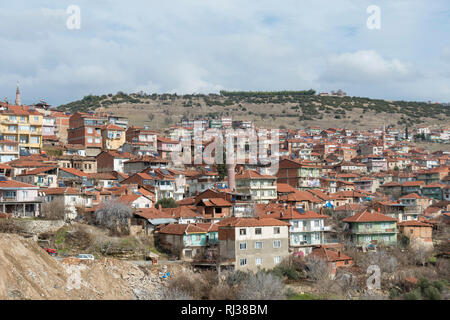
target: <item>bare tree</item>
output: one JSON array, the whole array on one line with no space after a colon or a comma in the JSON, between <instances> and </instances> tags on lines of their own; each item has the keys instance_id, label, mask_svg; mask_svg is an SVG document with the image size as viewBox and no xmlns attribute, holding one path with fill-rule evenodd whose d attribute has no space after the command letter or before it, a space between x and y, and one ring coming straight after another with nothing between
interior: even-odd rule
<instances>
[{"instance_id":1,"label":"bare tree","mask_svg":"<svg viewBox=\"0 0 450 320\"><path fill-rule=\"evenodd\" d=\"M432 250L422 243L421 243L419 239L413 239L416 241L412 241L410 248L412 255L413 253L413 258L416 263L419 263L423 265L421 266L425 266L425 264L428 259L431 255L432 254Z\"/></svg>"},{"instance_id":2,"label":"bare tree","mask_svg":"<svg viewBox=\"0 0 450 320\"><path fill-rule=\"evenodd\" d=\"M114 234L129 234L129 220L133 214L133 210L131 207L119 202L115 201L111 201L107 202L103 202L100 206L95 212L95 222L99 225L105 227L110 230Z\"/></svg>"},{"instance_id":3,"label":"bare tree","mask_svg":"<svg viewBox=\"0 0 450 320\"><path fill-rule=\"evenodd\" d=\"M260 271L245 278L240 284L240 289L238 295L238 300L281 300L285 299L284 292L284 284L282 279L272 274Z\"/></svg>"},{"instance_id":4,"label":"bare tree","mask_svg":"<svg viewBox=\"0 0 450 320\"><path fill-rule=\"evenodd\" d=\"M46 202L42 204L41 209L42 217L49 220L64 220L69 212L69 210L65 205L63 200L61 199L55 199L50 202Z\"/></svg>"},{"instance_id":5,"label":"bare tree","mask_svg":"<svg viewBox=\"0 0 450 320\"><path fill-rule=\"evenodd\" d=\"M13 219L9 218L0 218L0 233L8 233L19 234L23 232L24 232L23 228L16 224Z\"/></svg>"},{"instance_id":6,"label":"bare tree","mask_svg":"<svg viewBox=\"0 0 450 320\"><path fill-rule=\"evenodd\" d=\"M161 294L161 300L193 300L193 298L190 294L183 290L177 288L173 288L163 287Z\"/></svg>"},{"instance_id":7,"label":"bare tree","mask_svg":"<svg viewBox=\"0 0 450 320\"><path fill-rule=\"evenodd\" d=\"M324 259L317 256L313 254L309 254L305 259L306 263L306 273L308 278L315 280L325 280L330 278L330 275L327 261Z\"/></svg>"}]
</instances>

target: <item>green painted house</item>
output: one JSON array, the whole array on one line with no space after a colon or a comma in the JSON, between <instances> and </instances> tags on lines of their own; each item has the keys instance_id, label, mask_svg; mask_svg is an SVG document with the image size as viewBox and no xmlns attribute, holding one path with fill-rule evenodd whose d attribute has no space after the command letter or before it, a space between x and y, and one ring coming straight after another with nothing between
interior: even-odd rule
<instances>
[{"instance_id":1,"label":"green painted house","mask_svg":"<svg viewBox=\"0 0 450 320\"><path fill-rule=\"evenodd\" d=\"M349 225L349 233L351 241L356 245L378 244L393 245L397 245L397 221L396 219L377 212L371 212L367 210L344 219L343 221Z\"/></svg>"},{"instance_id":2,"label":"green painted house","mask_svg":"<svg viewBox=\"0 0 450 320\"><path fill-rule=\"evenodd\" d=\"M443 190L445 187L446 186L438 183L433 183L435 184L429 184L422 187L422 196L435 199L441 201L439 200L443 200Z\"/></svg>"}]
</instances>

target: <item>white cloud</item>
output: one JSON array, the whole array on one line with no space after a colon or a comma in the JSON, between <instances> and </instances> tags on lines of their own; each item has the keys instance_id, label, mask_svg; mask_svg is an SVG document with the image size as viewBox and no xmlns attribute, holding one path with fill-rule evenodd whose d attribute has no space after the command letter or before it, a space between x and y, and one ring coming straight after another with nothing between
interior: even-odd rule
<instances>
[{"instance_id":1,"label":"white cloud","mask_svg":"<svg viewBox=\"0 0 450 320\"><path fill-rule=\"evenodd\" d=\"M351 95L370 96L391 99L418 99L450 101L447 88L450 69L448 48L441 51L428 49L433 47L442 48L442 40L448 37L449 24L448 13L450 6L448 0L434 0L432 4L419 2L383 0L377 2L382 11L382 30L372 31L366 29L367 9L373 0L341 0L338 5L334 0L301 1L287 0L281 5L275 1L205 0L181 1L134 0L132 6L125 2L102 0L95 1L79 0L75 3L81 7L81 30L66 29L67 7L73 1L38 0L34 1L16 0L0 11L0 19L6 28L0 28L0 42L3 46L0 62L0 96L14 97L16 80L21 82L24 103L31 103L43 98L54 104L66 103L90 93L97 94L142 90L148 92L217 92L222 89L235 90L285 90L301 89L332 90L341 87Z\"/></svg>"},{"instance_id":2,"label":"white cloud","mask_svg":"<svg viewBox=\"0 0 450 320\"><path fill-rule=\"evenodd\" d=\"M353 53L346 53L331 56L328 61L327 68L323 76L323 79L331 81L335 81L335 80L352 82L357 81L364 81L369 83L396 80L402 80L407 81L413 72L411 67L397 59L393 58L393 59L384 58L374 50L360 50Z\"/></svg>"}]
</instances>

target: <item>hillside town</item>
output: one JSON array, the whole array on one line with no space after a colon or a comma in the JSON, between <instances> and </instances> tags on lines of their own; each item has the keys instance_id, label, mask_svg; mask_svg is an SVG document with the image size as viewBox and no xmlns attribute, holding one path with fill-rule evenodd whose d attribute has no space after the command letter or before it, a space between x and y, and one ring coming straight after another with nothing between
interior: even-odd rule
<instances>
[{"instance_id":1,"label":"hillside town","mask_svg":"<svg viewBox=\"0 0 450 320\"><path fill-rule=\"evenodd\" d=\"M60 219L67 223L108 226L96 218L102 213L129 209L130 214L121 220L105 215L115 223L110 229L153 239L155 246L172 260L185 262L199 268L213 267L220 272L226 270L257 271L261 269L272 269L288 259L314 257L326 262L330 274L335 275L342 269L353 269L359 264L346 250L351 246L363 254L387 248L395 248L405 243L430 253L429 259L449 259L448 240L436 237L450 221L450 151L431 151L414 145L415 138L444 146L450 142L450 126L432 127L421 126L404 128L382 127L364 131L336 128L304 127L297 130L272 128L256 128L252 122L226 117L214 119L191 119L159 131L133 125L124 117L116 116L112 113L84 112L67 113L51 107L43 101L34 105L22 105L19 86L14 104L0 102L1 149L0 178L0 210L2 219L47 219L54 208L61 208ZM255 132L256 138L271 132L268 144L257 138L256 150L264 149L265 155L237 157L241 161L217 163L203 156L210 148L214 157L220 155L214 147L216 135L226 136L238 130ZM252 149L248 137L242 147L236 138L225 146L223 153L236 154L241 146L245 152ZM176 161L181 150L188 151L187 161ZM202 142L193 141L197 135L202 135ZM436 246L447 248L436 252ZM272 171L275 160L277 169Z\"/></svg>"}]
</instances>

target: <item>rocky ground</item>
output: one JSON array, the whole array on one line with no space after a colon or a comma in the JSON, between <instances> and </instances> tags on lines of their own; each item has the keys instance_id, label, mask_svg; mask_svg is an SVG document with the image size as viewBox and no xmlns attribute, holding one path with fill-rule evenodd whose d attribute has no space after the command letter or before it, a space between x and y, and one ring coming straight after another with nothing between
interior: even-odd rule
<instances>
[{"instance_id":1,"label":"rocky ground","mask_svg":"<svg viewBox=\"0 0 450 320\"><path fill-rule=\"evenodd\" d=\"M49 255L32 240L13 234L0 234L0 300L11 299L85 299L92 300L101 299L156 300L161 298L161 293L166 280L160 279L160 272L167 271L174 273L179 266L137 266L129 262L108 258L92 261L83 261L73 258L67 258L59 261Z\"/></svg>"}]
</instances>

